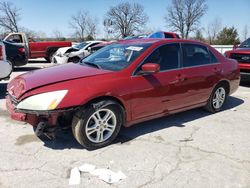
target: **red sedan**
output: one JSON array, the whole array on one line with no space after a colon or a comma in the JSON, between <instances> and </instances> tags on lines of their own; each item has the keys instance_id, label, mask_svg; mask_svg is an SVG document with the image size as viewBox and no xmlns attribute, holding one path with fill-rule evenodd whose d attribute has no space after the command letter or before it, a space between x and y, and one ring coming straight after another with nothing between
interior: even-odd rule
<instances>
[{"instance_id":1,"label":"red sedan","mask_svg":"<svg viewBox=\"0 0 250 188\"><path fill-rule=\"evenodd\" d=\"M6 98L8 111L13 119L24 121L33 125L38 136L44 133L48 133L54 127L63 123L72 126L73 134L78 142L88 149L93 149L105 146L111 143L119 133L121 126L129 127L133 124L164 116L198 107L204 107L211 112L216 112L220 111L228 95L236 91L239 85L240 74L237 62L224 57L213 48L205 44L193 41L178 39L141 39L137 40L122 41L105 47L85 58L78 64L67 64L30 72L17 77L9 83L7 88L8 94Z\"/></svg>"}]
</instances>

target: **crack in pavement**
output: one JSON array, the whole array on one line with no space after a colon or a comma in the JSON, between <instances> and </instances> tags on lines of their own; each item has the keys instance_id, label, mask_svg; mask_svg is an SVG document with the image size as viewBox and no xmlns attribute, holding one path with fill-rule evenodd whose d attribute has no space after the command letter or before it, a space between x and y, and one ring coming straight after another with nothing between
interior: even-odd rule
<instances>
[{"instance_id":1,"label":"crack in pavement","mask_svg":"<svg viewBox=\"0 0 250 188\"><path fill-rule=\"evenodd\" d=\"M40 168L44 167L47 163L48 162L44 162L41 166L37 167L29 168L19 168L21 169L17 168L11 169L10 170L6 170L0 169L0 172L8 172L21 171L25 171L36 170L40 170Z\"/></svg>"}]
</instances>

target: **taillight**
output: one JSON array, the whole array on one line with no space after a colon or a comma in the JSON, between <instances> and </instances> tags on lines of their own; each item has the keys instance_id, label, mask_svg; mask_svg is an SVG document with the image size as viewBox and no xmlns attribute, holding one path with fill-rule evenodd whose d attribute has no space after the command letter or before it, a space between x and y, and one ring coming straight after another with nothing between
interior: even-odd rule
<instances>
[{"instance_id":1,"label":"taillight","mask_svg":"<svg viewBox=\"0 0 250 188\"><path fill-rule=\"evenodd\" d=\"M20 51L18 52L25 53L25 48L23 47L18 49Z\"/></svg>"}]
</instances>

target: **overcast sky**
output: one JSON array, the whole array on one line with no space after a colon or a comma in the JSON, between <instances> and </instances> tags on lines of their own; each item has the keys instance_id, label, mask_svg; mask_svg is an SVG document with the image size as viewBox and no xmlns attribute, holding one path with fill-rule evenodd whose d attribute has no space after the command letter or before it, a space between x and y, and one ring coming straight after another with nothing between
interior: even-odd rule
<instances>
[{"instance_id":1,"label":"overcast sky","mask_svg":"<svg viewBox=\"0 0 250 188\"><path fill-rule=\"evenodd\" d=\"M66 36L70 36L73 32L69 26L69 21L72 15L76 13L77 11L82 10L88 11L91 15L95 16L99 19L98 32L100 38L105 36L104 35L102 23L103 21L103 17L110 7L125 1L119 0L8 0L14 3L17 7L21 9L21 15L22 19L20 22L21 25L32 30L44 32L50 37L55 30L59 30ZM242 35L243 29L247 24L250 36L250 0L207 0L208 9L206 15L203 16L201 20L201 27L206 28L208 23L216 18L220 18L223 26L235 26L238 30L239 35ZM126 0L130 2L137 2L143 5L147 14L149 17L148 27L157 30L169 31L163 18L166 13L166 9L171 4L171 0Z\"/></svg>"}]
</instances>

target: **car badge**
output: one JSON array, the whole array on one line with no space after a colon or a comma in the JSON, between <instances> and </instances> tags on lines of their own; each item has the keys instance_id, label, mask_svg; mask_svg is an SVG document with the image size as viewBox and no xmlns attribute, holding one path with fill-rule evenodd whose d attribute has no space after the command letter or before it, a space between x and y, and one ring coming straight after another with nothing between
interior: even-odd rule
<instances>
[{"instance_id":1,"label":"car badge","mask_svg":"<svg viewBox=\"0 0 250 188\"><path fill-rule=\"evenodd\" d=\"M250 57L246 56L244 56L240 59L245 60L249 60L250 58Z\"/></svg>"}]
</instances>

